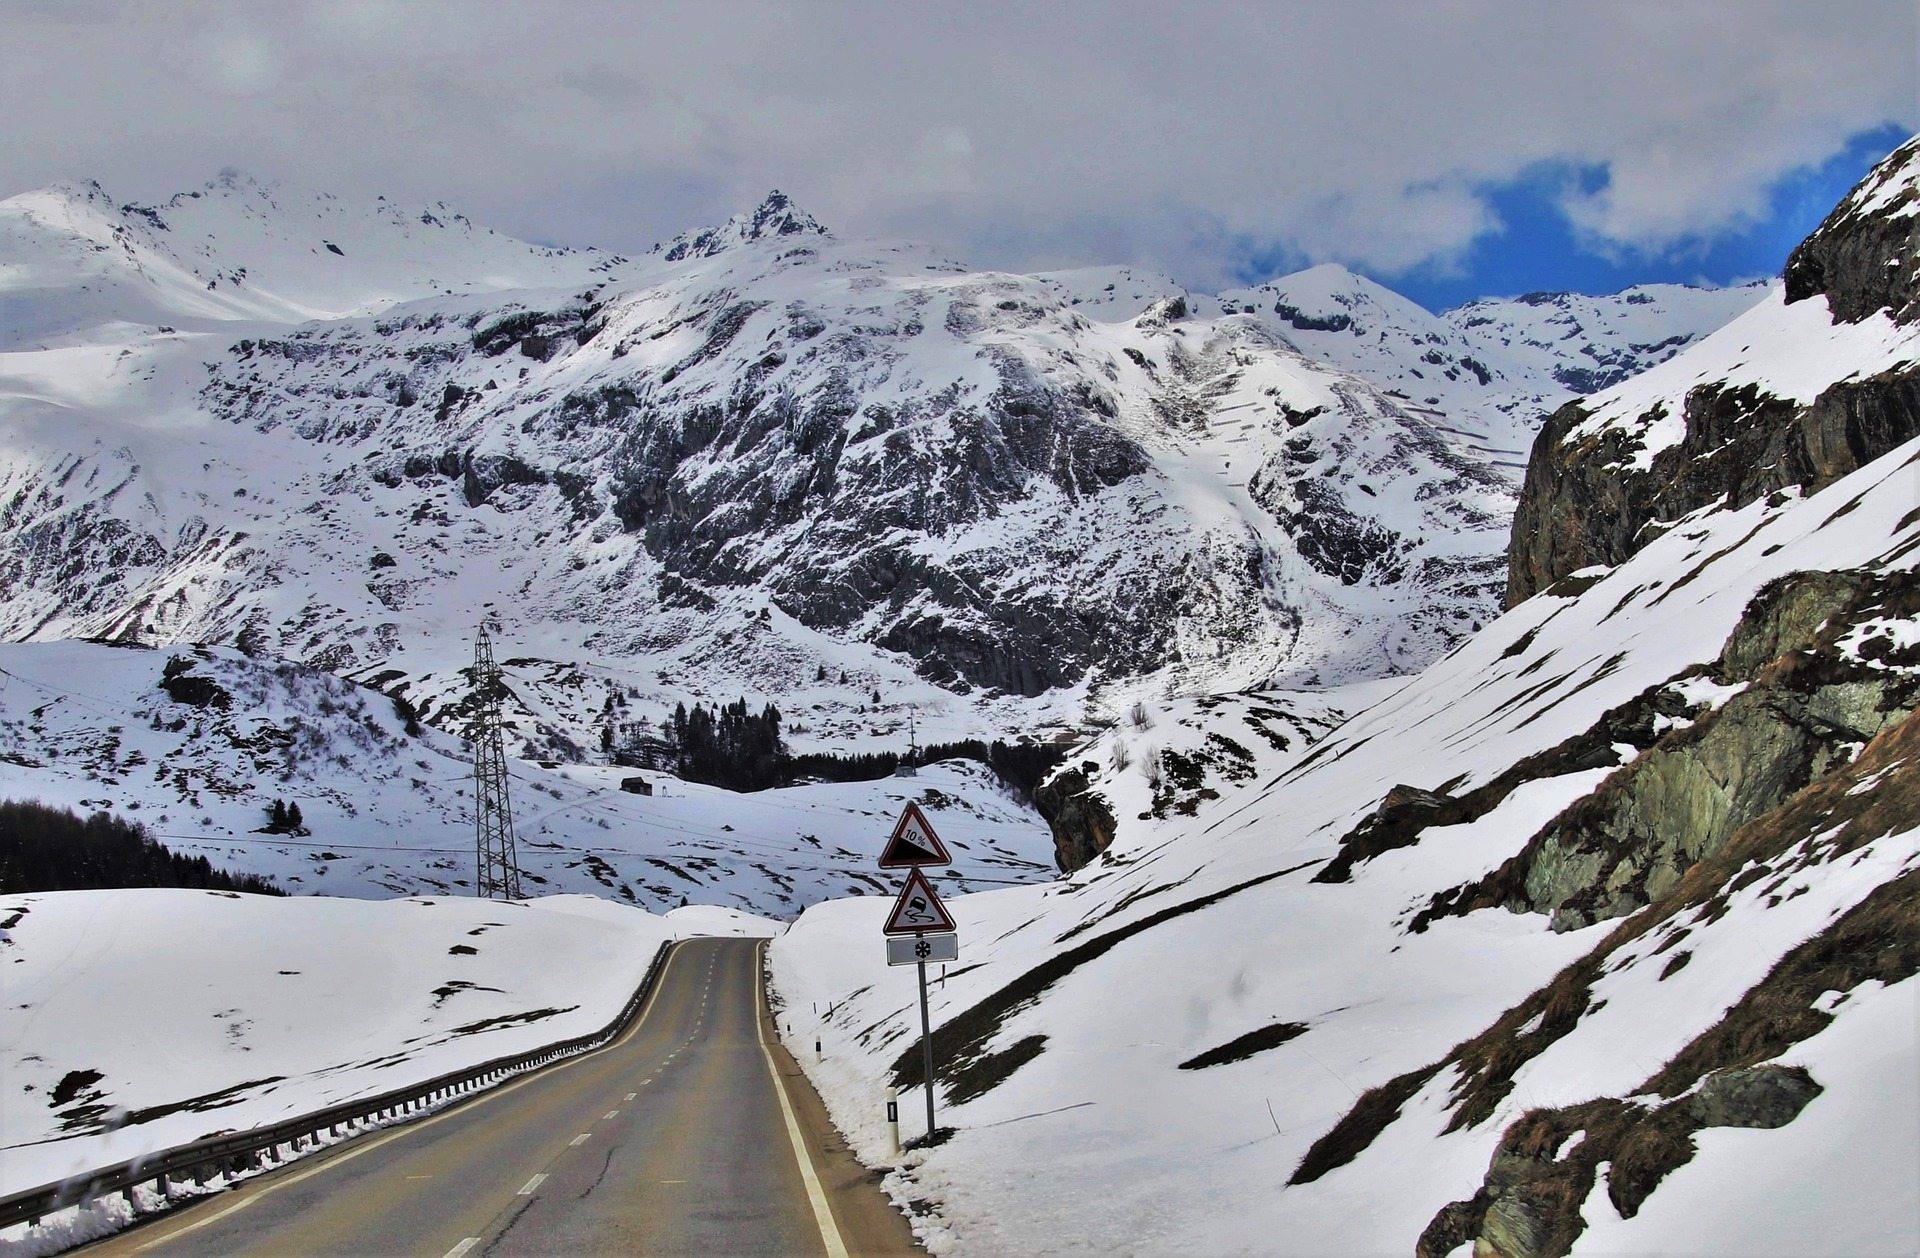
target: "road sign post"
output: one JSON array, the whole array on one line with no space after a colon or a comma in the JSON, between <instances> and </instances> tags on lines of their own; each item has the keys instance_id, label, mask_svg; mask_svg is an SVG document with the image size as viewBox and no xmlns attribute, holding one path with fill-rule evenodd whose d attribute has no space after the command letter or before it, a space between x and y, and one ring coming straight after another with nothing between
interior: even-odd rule
<instances>
[{"instance_id":1,"label":"road sign post","mask_svg":"<svg viewBox=\"0 0 1920 1258\"><path fill-rule=\"evenodd\" d=\"M936 1130L935 1115L933 1062L926 970L926 962L917 962L921 1021L922 1025L923 1071L926 1100L927 1136L930 1143Z\"/></svg>"},{"instance_id":2,"label":"road sign post","mask_svg":"<svg viewBox=\"0 0 1920 1258\"><path fill-rule=\"evenodd\" d=\"M908 868L908 879L882 929L887 939L889 964L915 964L917 973L922 1034L922 1062L926 1104L927 1136L930 1142L936 1130L933 1057L927 975L927 961L957 959L957 935L954 921L923 872L923 867L951 864L949 853L916 803L909 802L887 843L879 863L883 869Z\"/></svg>"}]
</instances>

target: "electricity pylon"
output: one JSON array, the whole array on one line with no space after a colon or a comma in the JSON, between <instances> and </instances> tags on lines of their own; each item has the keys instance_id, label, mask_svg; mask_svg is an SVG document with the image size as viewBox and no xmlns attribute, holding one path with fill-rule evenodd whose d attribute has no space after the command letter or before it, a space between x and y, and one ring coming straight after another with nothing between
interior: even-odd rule
<instances>
[{"instance_id":1,"label":"electricity pylon","mask_svg":"<svg viewBox=\"0 0 1920 1258\"><path fill-rule=\"evenodd\" d=\"M490 637L483 621L475 644L473 725L476 846L477 862L476 895L485 898L516 899L521 897L520 875L510 802L502 734L500 697L504 687L494 660Z\"/></svg>"}]
</instances>

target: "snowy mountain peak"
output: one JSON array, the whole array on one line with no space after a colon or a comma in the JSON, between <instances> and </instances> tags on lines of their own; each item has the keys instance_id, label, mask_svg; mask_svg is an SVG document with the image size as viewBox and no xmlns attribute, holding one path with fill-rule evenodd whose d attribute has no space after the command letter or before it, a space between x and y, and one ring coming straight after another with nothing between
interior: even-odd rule
<instances>
[{"instance_id":1,"label":"snowy mountain peak","mask_svg":"<svg viewBox=\"0 0 1920 1258\"><path fill-rule=\"evenodd\" d=\"M1223 297L1238 299L1260 313L1268 313L1296 331L1362 333L1386 319L1398 322L1430 320L1433 316L1402 296L1338 263L1323 263Z\"/></svg>"},{"instance_id":2,"label":"snowy mountain peak","mask_svg":"<svg viewBox=\"0 0 1920 1258\"><path fill-rule=\"evenodd\" d=\"M795 206L787 195L774 188L751 213L733 215L722 225L682 234L664 247L664 260L672 262L701 257L712 257L732 245L765 239L796 235L828 235L827 230L809 214Z\"/></svg>"}]
</instances>

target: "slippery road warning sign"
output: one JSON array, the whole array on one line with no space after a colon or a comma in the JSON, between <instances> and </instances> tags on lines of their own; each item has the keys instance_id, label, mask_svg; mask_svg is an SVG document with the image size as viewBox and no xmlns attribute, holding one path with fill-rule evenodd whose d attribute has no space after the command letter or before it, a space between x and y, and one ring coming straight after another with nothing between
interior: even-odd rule
<instances>
[{"instance_id":1,"label":"slippery road warning sign","mask_svg":"<svg viewBox=\"0 0 1920 1258\"><path fill-rule=\"evenodd\" d=\"M952 932L957 929L954 921L921 870L913 869L883 929L885 935L903 935Z\"/></svg>"},{"instance_id":2,"label":"slippery road warning sign","mask_svg":"<svg viewBox=\"0 0 1920 1258\"><path fill-rule=\"evenodd\" d=\"M909 801L878 861L882 869L916 868L926 866L943 866L951 863L951 856L916 803Z\"/></svg>"}]
</instances>

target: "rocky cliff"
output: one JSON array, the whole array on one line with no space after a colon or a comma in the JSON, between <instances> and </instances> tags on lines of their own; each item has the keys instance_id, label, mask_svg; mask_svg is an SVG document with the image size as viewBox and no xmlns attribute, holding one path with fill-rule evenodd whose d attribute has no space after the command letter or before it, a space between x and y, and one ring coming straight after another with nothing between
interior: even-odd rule
<instances>
[{"instance_id":1,"label":"rocky cliff","mask_svg":"<svg viewBox=\"0 0 1920 1258\"><path fill-rule=\"evenodd\" d=\"M1883 161L1789 257L1783 284L1763 303L1704 340L1699 349L1602 394L1566 404L1549 418L1533 447L1512 529L1506 599L1509 606L1582 568L1616 565L1687 514L1708 506L1739 506L1777 492L1817 490L1920 433L1920 380L1916 380L1920 322L1920 142L1908 142Z\"/></svg>"}]
</instances>

